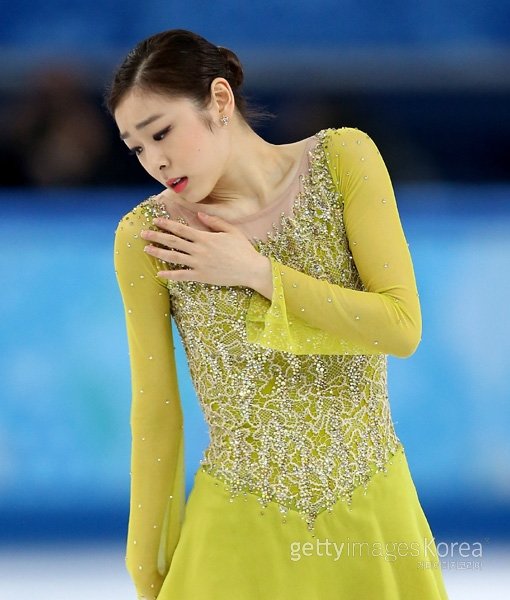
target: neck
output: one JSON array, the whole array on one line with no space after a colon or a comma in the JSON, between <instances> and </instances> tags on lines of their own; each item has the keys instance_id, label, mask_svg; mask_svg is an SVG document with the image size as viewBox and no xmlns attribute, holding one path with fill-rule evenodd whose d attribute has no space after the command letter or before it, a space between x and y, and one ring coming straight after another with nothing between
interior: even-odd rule
<instances>
[{"instance_id":1,"label":"neck","mask_svg":"<svg viewBox=\"0 0 510 600\"><path fill-rule=\"evenodd\" d=\"M228 159L225 171L204 204L214 204L228 207L244 205L252 210L262 209L269 204L285 180L295 161L295 148L289 151L288 146L278 146L268 143L249 127L236 119L232 124L230 146L232 150Z\"/></svg>"}]
</instances>

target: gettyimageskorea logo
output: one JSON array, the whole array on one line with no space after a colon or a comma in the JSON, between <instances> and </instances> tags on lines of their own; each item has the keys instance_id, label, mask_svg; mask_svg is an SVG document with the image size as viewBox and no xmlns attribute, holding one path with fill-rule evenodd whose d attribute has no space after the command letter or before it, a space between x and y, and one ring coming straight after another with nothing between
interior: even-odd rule
<instances>
[{"instance_id":1,"label":"gettyimageskorea logo","mask_svg":"<svg viewBox=\"0 0 510 600\"><path fill-rule=\"evenodd\" d=\"M290 543L290 558L293 562L312 557L319 557L335 561L344 560L370 558L380 558L388 562L393 562L405 558L416 558L417 568L469 568L480 569L483 550L481 542L456 541L435 543L435 538L424 538L421 543L415 540L411 541L377 542L351 541L349 537L344 541L332 541L326 538L322 540L318 538L313 541L302 542L296 541Z\"/></svg>"}]
</instances>

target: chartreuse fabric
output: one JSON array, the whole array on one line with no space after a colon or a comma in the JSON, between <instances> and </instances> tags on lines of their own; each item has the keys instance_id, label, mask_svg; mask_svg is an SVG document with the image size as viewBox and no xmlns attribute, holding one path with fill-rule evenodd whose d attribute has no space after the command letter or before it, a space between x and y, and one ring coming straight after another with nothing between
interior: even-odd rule
<instances>
[{"instance_id":1,"label":"chartreuse fabric","mask_svg":"<svg viewBox=\"0 0 510 600\"><path fill-rule=\"evenodd\" d=\"M400 219L390 177L375 142L361 130L345 127L316 133L300 191L265 239L252 238L253 247L270 261L273 285L271 299L248 287L216 285L165 278L161 270L190 268L145 254L141 230L157 228L151 219L160 215L181 224L180 236L185 237L187 220L172 217L172 207L157 195L144 200L120 220L115 235L115 268L124 304L132 382L131 428L132 434L130 513L125 561L139 597L163 600L226 600L447 599L435 542L419 501L402 445L393 427L387 387L387 356L410 357L419 345L422 332L420 304L411 257ZM192 380L210 432L210 443L195 474L193 489L185 503L183 417L175 363L172 319L182 338Z\"/></svg>"}]
</instances>

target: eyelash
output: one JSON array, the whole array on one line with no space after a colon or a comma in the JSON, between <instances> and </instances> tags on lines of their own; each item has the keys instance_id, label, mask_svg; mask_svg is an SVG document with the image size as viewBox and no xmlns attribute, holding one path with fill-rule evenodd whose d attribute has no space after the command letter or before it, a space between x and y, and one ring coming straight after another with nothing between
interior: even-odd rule
<instances>
[{"instance_id":1,"label":"eyelash","mask_svg":"<svg viewBox=\"0 0 510 600\"><path fill-rule=\"evenodd\" d=\"M161 141L164 137L171 130L170 126L152 136L155 141ZM136 151L141 148L139 147L134 147L136 148L129 149L128 152L131 155L133 155L138 156L140 153Z\"/></svg>"}]
</instances>

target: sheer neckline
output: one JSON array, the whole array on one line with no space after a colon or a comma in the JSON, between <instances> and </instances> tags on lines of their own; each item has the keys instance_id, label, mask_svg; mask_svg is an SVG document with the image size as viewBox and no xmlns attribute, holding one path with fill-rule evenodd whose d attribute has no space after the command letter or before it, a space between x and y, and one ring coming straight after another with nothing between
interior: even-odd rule
<instances>
[{"instance_id":1,"label":"sheer neckline","mask_svg":"<svg viewBox=\"0 0 510 600\"><path fill-rule=\"evenodd\" d=\"M224 217L229 222L235 224L247 223L260 218L271 212L280 205L288 198L288 194L295 184L296 179L299 177L308 161L308 154L311 146L316 137L314 135L304 139L304 148L300 158L297 162L292 174L289 178L288 183L275 200L253 213L239 217L235 219ZM170 203L174 203L185 210L195 215L199 211L209 214L207 210L207 205L196 204L187 202L177 197L170 199Z\"/></svg>"},{"instance_id":2,"label":"sheer neckline","mask_svg":"<svg viewBox=\"0 0 510 600\"><path fill-rule=\"evenodd\" d=\"M302 172L308 158L308 153L311 141L313 141L314 135L306 139L301 157L297 163L289 180L285 188L271 203L253 213L234 219L229 219L233 224L244 223L258 218L272 211L282 203L288 196L289 190L294 187L296 179Z\"/></svg>"}]
</instances>

